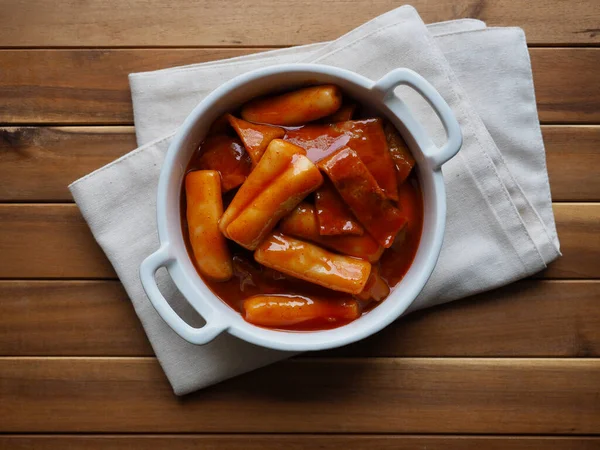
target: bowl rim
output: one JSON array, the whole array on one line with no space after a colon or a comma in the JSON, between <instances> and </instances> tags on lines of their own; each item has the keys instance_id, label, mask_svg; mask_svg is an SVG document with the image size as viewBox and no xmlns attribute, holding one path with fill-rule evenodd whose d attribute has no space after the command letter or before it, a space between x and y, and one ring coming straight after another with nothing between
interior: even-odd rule
<instances>
[{"instance_id":1,"label":"bowl rim","mask_svg":"<svg viewBox=\"0 0 600 450\"><path fill-rule=\"evenodd\" d=\"M406 311L422 290L432 273L440 253L445 226L446 202L441 166L457 153L462 142L460 128L451 110L439 94L424 78L408 69L394 69L375 82L359 74L335 67L316 64L283 64L255 70L234 78L217 88L194 108L177 132L168 149L160 175L157 194L157 220L160 248L146 259L140 267L140 276L144 289L159 314L181 337L195 344L206 344L224 331L253 344L273 349L291 351L321 350L336 347L360 340L384 328ZM178 198L174 225L170 206L175 184L180 193L183 170L178 162L179 155L191 145L201 143L192 137L195 132L201 135L222 112L219 107L227 97L247 90L277 79L294 77L323 83L329 82L353 89L359 92L398 128L405 139L417 161L417 169L423 195L424 221L421 239L416 255L404 279L395 286L390 294L380 305L349 324L327 330L305 331L275 330L252 325L210 290L195 268L186 250L182 253L181 245L183 241ZM400 84L407 84L425 97L441 120L447 134L447 142L441 149L436 147L424 128L414 118L404 103L393 94L393 89ZM157 288L154 276L157 268L165 266L175 284L184 297L207 322L203 328L194 328L183 321L173 310ZM205 117L204 131L198 132L199 124ZM262 86L263 93L269 92Z\"/></svg>"}]
</instances>

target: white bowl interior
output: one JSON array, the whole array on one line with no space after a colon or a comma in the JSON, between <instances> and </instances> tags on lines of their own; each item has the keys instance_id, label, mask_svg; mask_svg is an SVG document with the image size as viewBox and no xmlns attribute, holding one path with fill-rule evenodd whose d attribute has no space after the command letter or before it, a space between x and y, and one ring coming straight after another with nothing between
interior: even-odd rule
<instances>
[{"instance_id":1,"label":"white bowl interior","mask_svg":"<svg viewBox=\"0 0 600 450\"><path fill-rule=\"evenodd\" d=\"M432 172L413 136L414 130L408 130L403 122L401 110L394 111L375 98L370 88L374 82L353 73L332 68L324 68L320 73L313 70L289 69L284 72L276 72L254 79L250 77L233 86L225 86L217 90L195 109L182 128L180 146L176 149L170 148L168 152L177 151L172 160L167 157L159 185L159 190L166 188L163 200L159 197L157 212L161 242L168 241L177 264L168 265L168 270L179 289L197 311L205 310L201 302L207 302L229 326L228 332L250 342L267 347L285 350L310 350L331 348L359 340L383 328L402 314L410 305L421 290L430 275L438 256L441 243L435 236L443 232L445 209L444 189L441 172ZM381 304L360 318L344 326L330 330L302 332L271 330L248 324L240 315L210 291L197 272L187 252L181 230L180 215L180 196L184 173L191 157L203 139L212 122L222 114L235 109L248 100L278 90L284 90L304 85L334 83L359 102L391 120L406 140L417 162L418 174L424 202L424 221L421 241L414 261L404 278Z\"/></svg>"}]
</instances>

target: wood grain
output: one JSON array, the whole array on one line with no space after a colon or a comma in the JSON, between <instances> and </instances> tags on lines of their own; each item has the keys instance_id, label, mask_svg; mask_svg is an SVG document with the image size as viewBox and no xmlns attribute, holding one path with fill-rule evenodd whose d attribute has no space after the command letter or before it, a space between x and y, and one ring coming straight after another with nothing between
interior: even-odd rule
<instances>
[{"instance_id":1,"label":"wood grain","mask_svg":"<svg viewBox=\"0 0 600 450\"><path fill-rule=\"evenodd\" d=\"M392 0L377 0L369 2L334 0L323 2L316 0L298 0L266 2L245 0L227 3L214 0L197 3L180 0L165 3L158 0L129 0L126 4L113 0L102 2L81 2L74 0L62 0L48 3L42 0L18 1L4 1L3 13L0 19L0 47L29 46L190 46L223 45L293 45L334 39L370 19L402 4ZM433 2L425 0L414 0L410 3L417 9L426 23L469 17L482 19L490 26L519 26L525 29L529 42L541 44L590 44L599 42L597 5L594 0L566 2L559 0L502 0L491 2L480 0L441 0Z\"/></svg>"},{"instance_id":2,"label":"wood grain","mask_svg":"<svg viewBox=\"0 0 600 450\"><path fill-rule=\"evenodd\" d=\"M367 340L336 350L305 355L231 380L181 399L174 397L125 292L74 204L21 204L15 202L72 202L66 185L135 148L127 73L214 60L282 47L331 39L400 4L392 0L201 1L172 0L83 1L6 0L0 11L0 124L18 126L0 129L0 203L0 231L0 293L0 448L21 450L79 448L92 449L276 449L437 449L534 450L600 449L600 417L600 203L560 203L554 205L564 256L536 279L523 280L502 289L405 317ZM537 103L545 141L553 199L562 202L600 202L600 86L597 73L600 66L600 48L530 48ZM469 16L486 20L489 26L522 26L532 47L600 45L600 11L597 0L457 0L413 0L425 23Z\"/></svg>"},{"instance_id":3,"label":"wood grain","mask_svg":"<svg viewBox=\"0 0 600 450\"><path fill-rule=\"evenodd\" d=\"M0 259L0 278L115 278L116 276L108 260L94 239L82 216L75 205L51 205L33 204L29 205L7 204L0 206L0 247L2 255Z\"/></svg>"},{"instance_id":4,"label":"wood grain","mask_svg":"<svg viewBox=\"0 0 600 450\"><path fill-rule=\"evenodd\" d=\"M0 247L2 254L0 261L0 278L116 278L115 273L93 237L75 204L0 204ZM563 257L553 263L541 276L547 278L600 278L600 203L555 203L554 208Z\"/></svg>"},{"instance_id":5,"label":"wood grain","mask_svg":"<svg viewBox=\"0 0 600 450\"><path fill-rule=\"evenodd\" d=\"M529 281L516 283L501 289L433 309L414 313L394 323L379 333L363 341L332 351L311 353L311 357L396 357L405 356L484 357L600 357L600 283L595 281ZM0 281L0 356L152 356L153 352L121 284L114 281Z\"/></svg>"},{"instance_id":6,"label":"wood grain","mask_svg":"<svg viewBox=\"0 0 600 450\"><path fill-rule=\"evenodd\" d=\"M72 198L67 188L68 184L127 153L136 147L133 127L108 126L104 127L0 127L0 180L0 201L52 202L71 202ZM597 175L597 169L600 165L600 126L556 126L549 125L541 127L547 152L547 164L554 201L600 201L600 179Z\"/></svg>"},{"instance_id":7,"label":"wood grain","mask_svg":"<svg viewBox=\"0 0 600 450\"><path fill-rule=\"evenodd\" d=\"M548 49L531 49L531 63L539 115L541 122L586 123L598 123L600 119L600 85L597 81L600 64L600 49Z\"/></svg>"},{"instance_id":8,"label":"wood grain","mask_svg":"<svg viewBox=\"0 0 600 450\"><path fill-rule=\"evenodd\" d=\"M542 126L543 137L546 149L547 167L549 175L553 201L600 201L600 177L597 170L600 166L600 127L592 126L548 126Z\"/></svg>"},{"instance_id":9,"label":"wood grain","mask_svg":"<svg viewBox=\"0 0 600 450\"><path fill-rule=\"evenodd\" d=\"M231 48L227 49L126 49L62 50L0 50L0 67L7 68L0 79L0 124L117 124L124 125L133 123L131 99L127 77L129 73L221 59L261 51L265 49ZM597 69L600 64L600 48L562 48L558 49L532 48L531 53L532 65L540 118L541 122L600 123L600 85L596 83Z\"/></svg>"},{"instance_id":10,"label":"wood grain","mask_svg":"<svg viewBox=\"0 0 600 450\"><path fill-rule=\"evenodd\" d=\"M598 399L598 380L600 376L600 359L503 359L433 358L324 360L296 359L273 365L180 399L175 399L156 359L141 358L1 358L0 364L0 423L5 432L290 432L382 433L583 434L597 433L600 419L600 403Z\"/></svg>"},{"instance_id":11,"label":"wood grain","mask_svg":"<svg viewBox=\"0 0 600 450\"><path fill-rule=\"evenodd\" d=\"M595 281L572 281L552 280L542 281L524 280L508 286L459 301L414 313L397 321L374 336L342 348L314 354L324 356L359 356L398 357L402 356L487 357L597 357L600 353L600 283Z\"/></svg>"},{"instance_id":12,"label":"wood grain","mask_svg":"<svg viewBox=\"0 0 600 450\"><path fill-rule=\"evenodd\" d=\"M116 281L0 281L0 355L75 355L86 356L101 355L118 356L154 355L129 299L120 283Z\"/></svg>"},{"instance_id":13,"label":"wood grain","mask_svg":"<svg viewBox=\"0 0 600 450\"><path fill-rule=\"evenodd\" d=\"M107 126L109 127L70 127L52 128L18 127L0 128L0 201L73 201L67 186L72 182L103 166L136 148L135 134L132 127Z\"/></svg>"},{"instance_id":14,"label":"wood grain","mask_svg":"<svg viewBox=\"0 0 600 450\"><path fill-rule=\"evenodd\" d=\"M36 50L0 51L0 65L10 69L0 79L0 123L16 123L133 124L131 98L127 75L132 73L232 57L259 51L254 49L159 49L105 50Z\"/></svg>"},{"instance_id":15,"label":"wood grain","mask_svg":"<svg viewBox=\"0 0 600 450\"><path fill-rule=\"evenodd\" d=\"M213 450L224 448L231 450L269 450L273 449L304 450L308 449L331 450L363 450L368 449L391 450L413 450L417 448L431 450L574 450L597 450L600 446L600 438L590 437L533 437L513 436L504 437L488 436L462 436L448 435L436 436L406 435L306 435L302 434L284 435L262 435L258 434L238 435L172 435L137 435L133 436L113 435L8 435L0 436L0 448L16 450L60 450L78 448L89 450L129 450L133 449L154 450L162 450L166 448L173 450Z\"/></svg>"},{"instance_id":16,"label":"wood grain","mask_svg":"<svg viewBox=\"0 0 600 450\"><path fill-rule=\"evenodd\" d=\"M548 269L540 273L537 277L552 278L598 278L600 274L600 203L561 203L553 205L557 227L557 232L560 240L563 256L549 265Z\"/></svg>"}]
</instances>

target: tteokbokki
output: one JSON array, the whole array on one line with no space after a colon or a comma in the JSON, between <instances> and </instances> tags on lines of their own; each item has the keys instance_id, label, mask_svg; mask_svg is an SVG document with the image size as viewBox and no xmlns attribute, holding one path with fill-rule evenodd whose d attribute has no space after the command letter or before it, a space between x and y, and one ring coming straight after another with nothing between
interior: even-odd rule
<instances>
[{"instance_id":1,"label":"tteokbokki","mask_svg":"<svg viewBox=\"0 0 600 450\"><path fill-rule=\"evenodd\" d=\"M255 99L216 120L189 163L182 194L182 227L189 253L200 276L215 294L252 324L282 330L315 330L335 328L355 320L384 300L409 269L420 241L423 218L422 197L412 155L396 128L383 117L370 115L335 85L320 85Z\"/></svg>"}]
</instances>

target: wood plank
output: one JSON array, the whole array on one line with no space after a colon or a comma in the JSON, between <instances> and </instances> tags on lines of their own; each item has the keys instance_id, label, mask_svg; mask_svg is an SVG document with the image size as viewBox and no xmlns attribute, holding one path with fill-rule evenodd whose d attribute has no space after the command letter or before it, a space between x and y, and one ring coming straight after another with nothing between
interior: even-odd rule
<instances>
[{"instance_id":1,"label":"wood plank","mask_svg":"<svg viewBox=\"0 0 600 450\"><path fill-rule=\"evenodd\" d=\"M600 84L597 80L598 76L597 69L600 65L600 49L552 49L531 49L531 63L539 115L542 122L597 123L600 119Z\"/></svg>"},{"instance_id":2,"label":"wood plank","mask_svg":"<svg viewBox=\"0 0 600 450\"><path fill-rule=\"evenodd\" d=\"M8 69L0 80L0 123L63 123L84 124L93 123L116 124L133 124L133 115L127 74L132 73L232 57L259 51L254 49L170 49L96 50L34 50L0 51L0 65Z\"/></svg>"},{"instance_id":3,"label":"wood plank","mask_svg":"<svg viewBox=\"0 0 600 450\"><path fill-rule=\"evenodd\" d=\"M108 260L94 239L82 216L75 205L50 205L34 204L28 205L8 204L0 205L0 267L0 278L113 278L117 277Z\"/></svg>"},{"instance_id":4,"label":"wood plank","mask_svg":"<svg viewBox=\"0 0 600 450\"><path fill-rule=\"evenodd\" d=\"M293 45L334 39L364 22L401 4L393 0L380 0L369 2L328 1L310 0L279 2L240 0L233 5L217 1L208 1L197 3L178 0L166 4L157 0L129 0L126 4L113 0L102 2L81 2L74 0L62 0L49 3L42 0L19 1L10 0L4 2L0 26L0 47L45 46L190 46L223 45ZM426 23L469 17L482 19L492 26L519 26L524 28L530 42L540 44L590 44L599 42L597 5L594 0L567 2L559 0L502 0L491 2L476 0L443 0L432 2L425 0L414 0L410 3L417 9Z\"/></svg>"},{"instance_id":5,"label":"wood plank","mask_svg":"<svg viewBox=\"0 0 600 450\"><path fill-rule=\"evenodd\" d=\"M329 357L334 356L357 357L443 356L448 357L600 357L600 281L539 281L525 280L498 290L458 302L413 314L399 320L371 338L336 350L308 354L313 357ZM122 286L116 281L0 281L0 356L152 356L153 352ZM461 325L448 327L449 322Z\"/></svg>"},{"instance_id":6,"label":"wood plank","mask_svg":"<svg viewBox=\"0 0 600 450\"><path fill-rule=\"evenodd\" d=\"M0 355L21 356L34 355L107 356L121 356L154 355L131 303L121 284L116 281L0 281Z\"/></svg>"},{"instance_id":7,"label":"wood plank","mask_svg":"<svg viewBox=\"0 0 600 450\"><path fill-rule=\"evenodd\" d=\"M0 204L0 278L115 278L115 273L91 234L77 207L73 204ZM541 276L548 278L600 278L600 203L555 203L554 208L558 230L561 241L563 257L553 263Z\"/></svg>"},{"instance_id":8,"label":"wood plank","mask_svg":"<svg viewBox=\"0 0 600 450\"><path fill-rule=\"evenodd\" d=\"M57 127L53 128L19 127L0 128L0 201L43 201L71 202L72 198L67 186L72 182L120 157L137 147L133 127L106 126L108 127Z\"/></svg>"},{"instance_id":9,"label":"wood plank","mask_svg":"<svg viewBox=\"0 0 600 450\"><path fill-rule=\"evenodd\" d=\"M231 48L227 49L136 49L50 50L0 50L0 67L7 68L0 79L0 124L36 124L53 123L76 124L133 124L130 92L127 77L128 73L220 59L261 51L265 49ZM600 123L600 87L596 81L597 68L600 64L600 49L594 48L581 49L573 48L532 48L531 55L540 119L543 122Z\"/></svg>"},{"instance_id":10,"label":"wood plank","mask_svg":"<svg viewBox=\"0 0 600 450\"><path fill-rule=\"evenodd\" d=\"M332 356L397 357L404 356L489 357L597 357L600 351L600 281L524 280L499 289L448 304L414 313L397 321L374 336L345 347L312 355Z\"/></svg>"},{"instance_id":11,"label":"wood plank","mask_svg":"<svg viewBox=\"0 0 600 450\"><path fill-rule=\"evenodd\" d=\"M542 449L551 450L597 450L600 446L600 438L590 437L486 436L466 436L444 435L439 436L405 435L309 435L302 434L280 435L249 434L245 435L170 435L8 435L0 436L0 448L16 450L60 450L76 448L91 450L129 450L133 449L154 450L162 450L166 448L173 450L189 450L226 448L230 450L265 450L285 448L291 450L316 449L323 450L360 450L369 449L392 450L413 450L417 448L436 450L534 450Z\"/></svg>"},{"instance_id":12,"label":"wood plank","mask_svg":"<svg viewBox=\"0 0 600 450\"><path fill-rule=\"evenodd\" d=\"M536 276L546 278L600 278L600 203L560 203L553 205L557 227L557 232L560 240L563 256L549 265L547 269Z\"/></svg>"},{"instance_id":13,"label":"wood plank","mask_svg":"<svg viewBox=\"0 0 600 450\"><path fill-rule=\"evenodd\" d=\"M0 127L0 180L0 201L9 202L23 201L28 202L71 202L72 198L67 188L68 184L127 153L136 146L133 127L108 126L104 127L87 127ZM551 182L552 193L554 201L600 201L600 179L595 168L600 167L600 126L562 126L548 125L542 127L547 153L547 165Z\"/></svg>"},{"instance_id":14,"label":"wood plank","mask_svg":"<svg viewBox=\"0 0 600 450\"><path fill-rule=\"evenodd\" d=\"M600 127L592 126L553 126L547 125L542 127L543 137L546 149L547 164L553 201L598 201L600 196L600 177L597 170L600 166Z\"/></svg>"},{"instance_id":15,"label":"wood plank","mask_svg":"<svg viewBox=\"0 0 600 450\"><path fill-rule=\"evenodd\" d=\"M598 399L598 381L600 377L600 359L495 359L431 358L326 360L296 359L276 364L223 383L182 399L175 399L156 359L147 358L1 358L0 364L0 423L5 432L240 432L431 433L532 434L593 434L599 432L600 406Z\"/></svg>"}]
</instances>

